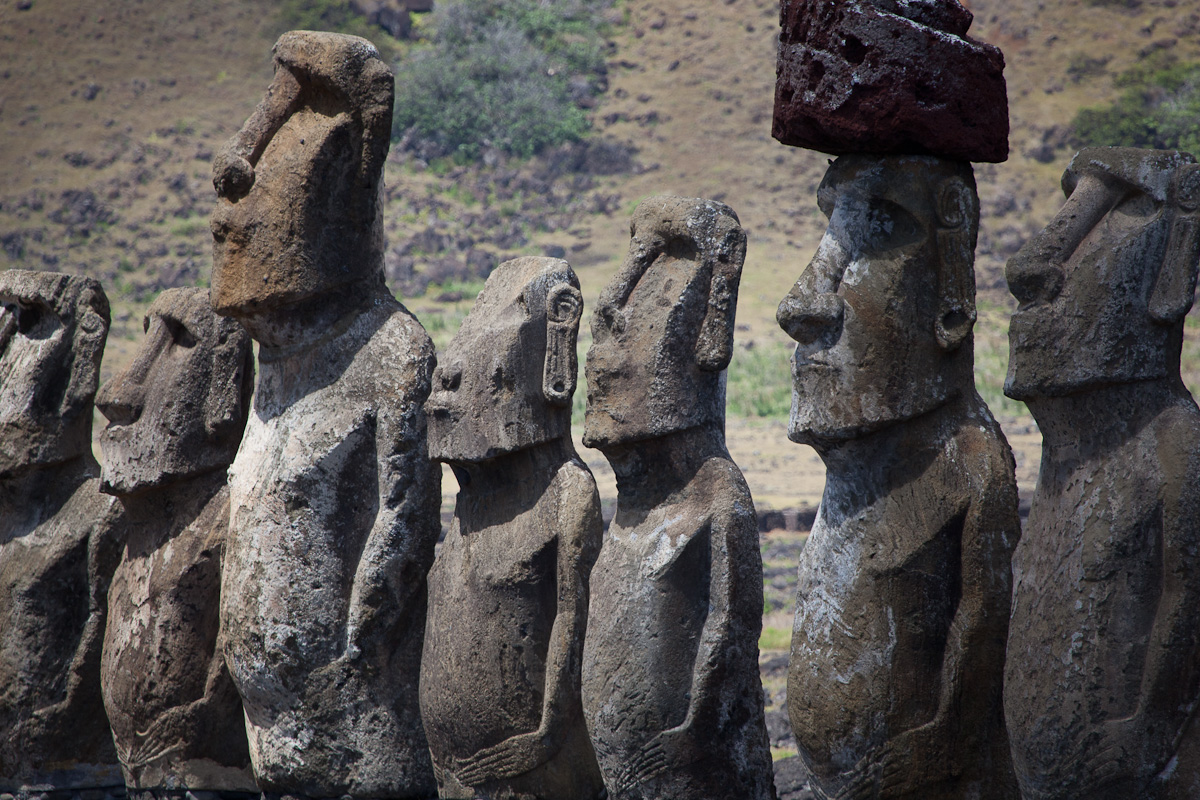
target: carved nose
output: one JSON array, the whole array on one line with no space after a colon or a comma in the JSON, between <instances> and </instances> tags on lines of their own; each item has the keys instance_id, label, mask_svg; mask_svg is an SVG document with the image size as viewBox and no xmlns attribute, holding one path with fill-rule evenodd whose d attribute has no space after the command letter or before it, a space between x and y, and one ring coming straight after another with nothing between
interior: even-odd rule
<instances>
[{"instance_id":1,"label":"carved nose","mask_svg":"<svg viewBox=\"0 0 1200 800\"><path fill-rule=\"evenodd\" d=\"M95 405L109 422L119 425L128 425L137 421L144 409L142 386L129 380L126 373L122 373L106 382L96 394Z\"/></svg>"},{"instance_id":2,"label":"carved nose","mask_svg":"<svg viewBox=\"0 0 1200 800\"><path fill-rule=\"evenodd\" d=\"M435 369L434 378L434 385L441 390L450 392L457 391L461 384L462 373L463 371L460 363L456 362L442 366L440 365Z\"/></svg>"},{"instance_id":3,"label":"carved nose","mask_svg":"<svg viewBox=\"0 0 1200 800\"><path fill-rule=\"evenodd\" d=\"M1051 302L1058 296L1062 289L1065 277L1062 267L1050 260L1048 253L1034 240L1029 243L1007 262L1005 276L1011 292L1022 305Z\"/></svg>"},{"instance_id":4,"label":"carved nose","mask_svg":"<svg viewBox=\"0 0 1200 800\"><path fill-rule=\"evenodd\" d=\"M787 295L777 309L777 321L781 328L792 338L801 344L810 344L825 335L838 329L842 323L844 314L844 301L839 295L830 293L819 293L805 299L794 294Z\"/></svg>"}]
</instances>

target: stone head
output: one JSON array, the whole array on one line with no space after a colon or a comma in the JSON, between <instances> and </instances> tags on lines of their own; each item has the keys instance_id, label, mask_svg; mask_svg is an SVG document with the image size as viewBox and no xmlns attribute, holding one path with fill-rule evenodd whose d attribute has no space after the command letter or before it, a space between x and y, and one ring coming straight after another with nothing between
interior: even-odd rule
<instances>
[{"instance_id":1,"label":"stone head","mask_svg":"<svg viewBox=\"0 0 1200 800\"><path fill-rule=\"evenodd\" d=\"M432 393L426 405L430 457L443 462L479 462L570 435L571 404L577 377L577 337L583 304L577 277L565 260L524 256L496 267L434 372Z\"/></svg>"},{"instance_id":2,"label":"stone head","mask_svg":"<svg viewBox=\"0 0 1200 800\"><path fill-rule=\"evenodd\" d=\"M45 272L5 270L0 275L0 476L10 475L28 467L58 463L90 453L93 403L99 378L100 363L110 324L109 302L99 283L92 279Z\"/></svg>"},{"instance_id":3,"label":"stone head","mask_svg":"<svg viewBox=\"0 0 1200 800\"><path fill-rule=\"evenodd\" d=\"M703 199L662 196L645 200L632 215L630 248L618 274L602 292L591 322L593 342L586 359L587 405L583 442L591 447L637 442L707 424L723 425L725 398L724 371L731 360L738 287L746 251L746 236L733 209L721 203Z\"/></svg>"},{"instance_id":4,"label":"stone head","mask_svg":"<svg viewBox=\"0 0 1200 800\"><path fill-rule=\"evenodd\" d=\"M971 164L926 156L879 156L849 155L832 163L818 191L818 204L830 221L814 257L776 312L779 325L798 343L793 358L793 401L788 437L798 442L849 439L932 410L973 385L971 333L975 319L973 258L978 224L978 203Z\"/></svg>"},{"instance_id":5,"label":"stone head","mask_svg":"<svg viewBox=\"0 0 1200 800\"><path fill-rule=\"evenodd\" d=\"M253 361L249 335L235 321L217 316L212 310L208 289L180 289L165 290L152 304L143 321L146 336L131 365L102 385L95 404L109 421L100 438L102 454L102 491L124 496L229 466L236 454L247 419L253 387Z\"/></svg>"},{"instance_id":6,"label":"stone head","mask_svg":"<svg viewBox=\"0 0 1200 800\"><path fill-rule=\"evenodd\" d=\"M1020 305L1010 322L1010 360L1004 393L1018 400L1065 395L1103 385L1166 377L1178 373L1184 318L1194 299L1200 248L1200 166L1185 153L1124 148L1089 148L1078 153L1064 174L1063 187L1067 200L1056 218L1007 263L1006 278Z\"/></svg>"},{"instance_id":7,"label":"stone head","mask_svg":"<svg viewBox=\"0 0 1200 800\"><path fill-rule=\"evenodd\" d=\"M322 32L294 31L281 36L274 48L275 77L266 95L248 121L213 160L213 180L219 199L211 221L214 244L212 304L219 314L239 318L259 341L271 339L265 325L281 311L318 297L335 298L357 284L382 285L383 227L380 197L383 166L389 147L393 98L393 76L372 44L358 37Z\"/></svg>"}]
</instances>

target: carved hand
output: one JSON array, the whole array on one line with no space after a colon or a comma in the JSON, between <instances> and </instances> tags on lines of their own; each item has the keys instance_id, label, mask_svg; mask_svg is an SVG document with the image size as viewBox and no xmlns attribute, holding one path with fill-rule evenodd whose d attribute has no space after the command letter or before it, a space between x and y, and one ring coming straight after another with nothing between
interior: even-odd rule
<instances>
[{"instance_id":1,"label":"carved hand","mask_svg":"<svg viewBox=\"0 0 1200 800\"><path fill-rule=\"evenodd\" d=\"M616 793L620 795L632 787L656 777L670 769L677 769L700 760L703 756L703 749L692 734L690 723L686 722L681 726L661 732L643 747L640 753L632 759L618 775L616 782Z\"/></svg>"},{"instance_id":2,"label":"carved hand","mask_svg":"<svg viewBox=\"0 0 1200 800\"><path fill-rule=\"evenodd\" d=\"M1080 790L1086 789L1089 794L1117 781L1132 779L1140 779L1157 770L1158 765L1149 760L1145 747L1148 732L1138 723L1138 716L1125 719L1111 720L1100 726L1100 740L1085 749L1079 756L1078 767L1072 770L1077 775L1086 776Z\"/></svg>"},{"instance_id":3,"label":"carved hand","mask_svg":"<svg viewBox=\"0 0 1200 800\"><path fill-rule=\"evenodd\" d=\"M474 786L496 780L511 778L528 772L550 759L558 748L550 744L549 737L539 730L511 737L493 746L482 749L466 759L457 760L455 776L464 785Z\"/></svg>"},{"instance_id":4,"label":"carved hand","mask_svg":"<svg viewBox=\"0 0 1200 800\"><path fill-rule=\"evenodd\" d=\"M834 800L873 800L877 795L878 780L882 769L882 751L874 750L859 760L851 770L844 775L846 782L838 793L834 796Z\"/></svg>"}]
</instances>

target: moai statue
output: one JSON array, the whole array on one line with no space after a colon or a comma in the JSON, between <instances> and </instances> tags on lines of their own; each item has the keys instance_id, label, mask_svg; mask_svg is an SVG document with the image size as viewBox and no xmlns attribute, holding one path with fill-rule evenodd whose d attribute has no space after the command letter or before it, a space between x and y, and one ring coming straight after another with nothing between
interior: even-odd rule
<instances>
[{"instance_id":1,"label":"moai statue","mask_svg":"<svg viewBox=\"0 0 1200 800\"><path fill-rule=\"evenodd\" d=\"M1013 558L1014 589L1005 684L1005 708L1014 761L1024 797L1042 800L1200 798L1200 734L1194 718L1200 699L1200 412L1179 377L1184 318L1193 301L1200 250L1200 167L1189 154L1165 151L1097 147L1079 152L1062 178L1067 203L1052 222L1007 264L1008 283L1021 305L1012 317L1006 395L1026 402L1044 436L1040 476L1024 534Z\"/></svg>"},{"instance_id":2,"label":"moai statue","mask_svg":"<svg viewBox=\"0 0 1200 800\"><path fill-rule=\"evenodd\" d=\"M419 711L418 684L426 605L426 580L439 530L440 475L427 460L424 410L435 358L432 343L420 324L387 290L383 280L382 170L389 144L394 81L387 67L366 39L328 33L290 32L275 44L275 78L260 106L214 161L214 183L220 197L212 222L214 240L213 307L239 321L260 344L255 400L239 452L230 470L230 530L222 579L221 619L227 664L243 701L254 774L263 791L315 797L429 798L437 789Z\"/></svg>"},{"instance_id":3,"label":"moai statue","mask_svg":"<svg viewBox=\"0 0 1200 800\"><path fill-rule=\"evenodd\" d=\"M249 336L233 321L213 314L208 289L169 289L157 298L145 317L146 338L133 363L101 388L95 404L110 422L102 434L102 490L119 498L126 517L124 550L109 591L109 609L101 671L105 705L128 789L149 796L198 790L257 791L250 768L242 706L226 668L218 639L221 566L230 515L226 471L236 452L246 420L252 387L253 362Z\"/></svg>"},{"instance_id":4,"label":"moai statue","mask_svg":"<svg viewBox=\"0 0 1200 800\"><path fill-rule=\"evenodd\" d=\"M91 452L91 426L100 362L109 327L109 303L97 281L55 273L9 270L0 272L0 774L0 791L121 787L122 781L101 698L100 661L105 624L107 587L116 563L120 536L120 512L113 500L99 492L99 468Z\"/></svg>"},{"instance_id":5,"label":"moai statue","mask_svg":"<svg viewBox=\"0 0 1200 800\"><path fill-rule=\"evenodd\" d=\"M793 731L818 798L998 799L1016 797L1003 721L1002 686L1010 591L1010 555L1020 535L1013 457L997 423L976 391L973 380L974 250L979 216L971 164L928 156L862 156L842 156L829 167L817 198L830 223L814 258L777 310L780 325L798 343L792 362L794 387L789 438L815 448L827 467L826 485L813 530L801 555L788 684L788 709Z\"/></svg>"},{"instance_id":6,"label":"moai statue","mask_svg":"<svg viewBox=\"0 0 1200 800\"><path fill-rule=\"evenodd\" d=\"M494 271L435 372L433 393L427 404L430 457L449 464L460 481L454 521L429 576L429 612L421 674L421 708L442 798L510 798L514 800L595 800L605 789L584 721L580 692L580 673L588 604L588 577L603 538L599 499L594 479L575 452L570 435L571 401L577 379L576 339L583 305L577 278L565 260L527 257L503 263Z\"/></svg>"},{"instance_id":7,"label":"moai statue","mask_svg":"<svg viewBox=\"0 0 1200 800\"><path fill-rule=\"evenodd\" d=\"M588 725L611 800L761 800L774 797L772 762L764 721L763 698L757 662L763 598L756 515L749 489L724 444L724 373L732 354L735 306L747 239L732 210L719 202L658 196L642 203L633 216L630 251L618 275L603 292L592 320L593 343L586 361L588 390L584 443L601 450L617 473L618 506L592 575L588 635L584 647L583 700Z\"/></svg>"}]
</instances>

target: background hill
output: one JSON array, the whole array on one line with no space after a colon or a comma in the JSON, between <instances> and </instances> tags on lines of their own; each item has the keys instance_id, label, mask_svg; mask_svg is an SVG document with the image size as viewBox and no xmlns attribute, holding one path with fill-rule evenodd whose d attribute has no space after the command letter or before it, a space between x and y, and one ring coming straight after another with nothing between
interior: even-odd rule
<instances>
[{"instance_id":1,"label":"background hill","mask_svg":"<svg viewBox=\"0 0 1200 800\"><path fill-rule=\"evenodd\" d=\"M812 452L785 441L789 342L774 322L774 308L807 263L825 226L813 198L828 157L780 145L769 137L779 5L773 0L627 0L609 10L608 89L589 112L594 134L583 144L558 147L529 162L515 162L489 151L478 164L458 165L396 148L388 166L388 279L440 344L448 341L490 267L509 256L561 253L577 268L589 306L615 270L627 246L629 213L643 197L663 193L719 198L736 209L751 238L739 306L738 352L730 372L730 444L762 507L816 504L823 472ZM215 149L242 124L270 81L270 46L287 26L279 3L262 0L82 0L0 0L0 266L85 273L101 279L114 305L114 326L105 360L105 375L127 362L140 337L140 316L155 293L171 285L206 285L211 263L207 218L213 202L208 165ZM1116 98L1115 74L1168 53L1187 61L1200 61L1200 15L1192 3L1175 0L970 0L976 36L1005 50L1012 124L1010 161L976 168L984 216L977 261L981 316L976 339L978 383L1016 446L1023 486L1036 474L1038 437L1024 408L998 392L1007 361L1006 320L1012 305L1003 281L1003 262L1050 219L1062 201L1058 181L1073 151L1070 123L1078 109ZM1200 378L1195 331L1189 328L1188 378ZM604 460L589 454L592 467L603 473Z\"/></svg>"}]
</instances>

